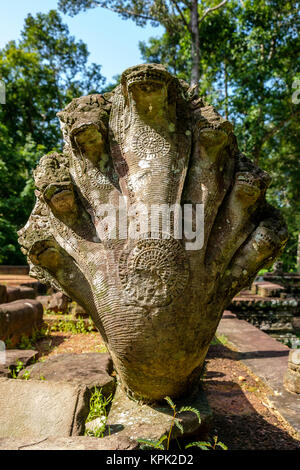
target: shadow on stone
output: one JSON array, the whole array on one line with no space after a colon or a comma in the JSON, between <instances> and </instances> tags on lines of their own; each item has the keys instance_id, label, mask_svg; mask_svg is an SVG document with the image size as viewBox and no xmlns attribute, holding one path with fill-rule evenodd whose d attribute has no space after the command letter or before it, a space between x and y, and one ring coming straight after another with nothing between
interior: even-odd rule
<instances>
[{"instance_id":1,"label":"shadow on stone","mask_svg":"<svg viewBox=\"0 0 300 470\"><path fill-rule=\"evenodd\" d=\"M207 372L203 384L206 395L213 414L212 427L212 435L217 435L219 440L227 446L229 450L300 450L300 442L281 427L274 424L279 421L277 415L274 414L271 403L265 402L256 409L252 404L247 397L247 381L244 389L237 383L230 380L230 373L219 375L219 371L215 371L210 368L209 359L230 359L233 361L239 361L239 353L228 348L220 343L216 345L211 345L207 357ZM276 400L284 397L274 397ZM262 409L266 410L262 416Z\"/></svg>"}]
</instances>

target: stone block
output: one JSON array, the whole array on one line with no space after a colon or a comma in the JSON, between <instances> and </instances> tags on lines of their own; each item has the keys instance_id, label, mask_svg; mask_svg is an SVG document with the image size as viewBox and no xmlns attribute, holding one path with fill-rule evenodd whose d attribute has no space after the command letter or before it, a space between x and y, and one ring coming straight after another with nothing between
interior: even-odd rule
<instances>
[{"instance_id":1,"label":"stone block","mask_svg":"<svg viewBox=\"0 0 300 470\"><path fill-rule=\"evenodd\" d=\"M284 291L284 287L278 284L273 283L265 281L260 281L255 283L256 285L256 292L259 296L264 297L276 297L280 296L280 293Z\"/></svg>"},{"instance_id":2,"label":"stone block","mask_svg":"<svg viewBox=\"0 0 300 470\"><path fill-rule=\"evenodd\" d=\"M7 294L7 289L5 285L1 285L0 283L0 304L4 303L6 302Z\"/></svg>"},{"instance_id":3,"label":"stone block","mask_svg":"<svg viewBox=\"0 0 300 470\"><path fill-rule=\"evenodd\" d=\"M27 286L20 286L20 291L21 299L35 299L36 297L36 291L33 287Z\"/></svg>"},{"instance_id":4,"label":"stone block","mask_svg":"<svg viewBox=\"0 0 300 470\"><path fill-rule=\"evenodd\" d=\"M84 424L89 411L88 402L88 395L85 387L63 382L57 383L45 381L12 379L0 378L0 438L31 438L39 440L50 437L64 437L76 435L82 435L84 432Z\"/></svg>"},{"instance_id":5,"label":"stone block","mask_svg":"<svg viewBox=\"0 0 300 470\"><path fill-rule=\"evenodd\" d=\"M288 368L284 376L284 385L287 390L291 392L299 394L300 392L300 349L292 349L289 354L288 363Z\"/></svg>"},{"instance_id":6,"label":"stone block","mask_svg":"<svg viewBox=\"0 0 300 470\"><path fill-rule=\"evenodd\" d=\"M7 289L6 303L7 303L22 299L35 299L36 295L36 291L32 287L24 286L18 286L20 287L12 286L8 286Z\"/></svg>"},{"instance_id":7,"label":"stone block","mask_svg":"<svg viewBox=\"0 0 300 470\"><path fill-rule=\"evenodd\" d=\"M153 440L157 441L164 435L169 433L172 423L173 410L166 401L159 405L152 406L140 403L129 398L120 387L118 387L108 416L107 424L110 434L114 434L134 440L141 439ZM179 400L173 400L176 406L176 410L179 411L181 407L191 407L198 410L201 418L201 423L196 414L190 411L183 412L177 415L177 417L183 429L183 433L175 426L172 427L171 439L190 436L206 438L210 429L212 420L212 413L205 394L201 388L197 388L191 395ZM94 421L87 424L87 428L92 429Z\"/></svg>"},{"instance_id":8,"label":"stone block","mask_svg":"<svg viewBox=\"0 0 300 470\"><path fill-rule=\"evenodd\" d=\"M36 297L36 300L40 302L42 304L44 309L47 310L49 305L50 299L51 296L49 295L40 295Z\"/></svg>"},{"instance_id":9,"label":"stone block","mask_svg":"<svg viewBox=\"0 0 300 470\"><path fill-rule=\"evenodd\" d=\"M300 335L300 316L295 316L297 317L293 317L292 322L292 324L295 334Z\"/></svg>"},{"instance_id":10,"label":"stone block","mask_svg":"<svg viewBox=\"0 0 300 470\"><path fill-rule=\"evenodd\" d=\"M1 364L0 362L0 376L5 377L11 377L11 370L9 369L15 370L19 361L23 363L26 367L30 362L35 360L38 354L38 351L30 350L8 349L5 352L5 363Z\"/></svg>"},{"instance_id":11,"label":"stone block","mask_svg":"<svg viewBox=\"0 0 300 470\"><path fill-rule=\"evenodd\" d=\"M47 308L57 313L58 312L63 313L67 313L68 309L69 302L69 298L64 294L61 292L56 292L50 296L49 302Z\"/></svg>"},{"instance_id":12,"label":"stone block","mask_svg":"<svg viewBox=\"0 0 300 470\"><path fill-rule=\"evenodd\" d=\"M110 375L113 370L113 363L108 353L93 353L73 354L69 354L61 354L53 356L44 362L38 362L22 370L19 375L21 378L28 370L30 373L30 378L38 379L42 376L46 381L57 382L62 381L85 386L91 392L94 387L101 388L103 395L107 397L115 392L115 379Z\"/></svg>"},{"instance_id":13,"label":"stone block","mask_svg":"<svg viewBox=\"0 0 300 470\"><path fill-rule=\"evenodd\" d=\"M5 341L9 341L9 347L13 347L18 344L22 336L26 336L30 337L35 330L41 328L43 320L43 309L42 304L32 299L25 299L3 304L0 305L0 340Z\"/></svg>"},{"instance_id":14,"label":"stone block","mask_svg":"<svg viewBox=\"0 0 300 470\"><path fill-rule=\"evenodd\" d=\"M26 439L0 438L0 450L98 450L137 450L139 447L137 442L124 437L119 437L115 435L111 435L100 439L91 437L80 436L68 437L60 437L39 439L34 442L32 439Z\"/></svg>"}]
</instances>

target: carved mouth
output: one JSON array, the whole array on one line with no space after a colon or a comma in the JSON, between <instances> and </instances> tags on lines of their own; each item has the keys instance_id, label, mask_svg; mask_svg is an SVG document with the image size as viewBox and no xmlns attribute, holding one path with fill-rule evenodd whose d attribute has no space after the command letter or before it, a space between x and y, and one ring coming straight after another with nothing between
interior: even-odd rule
<instances>
[{"instance_id":1,"label":"carved mouth","mask_svg":"<svg viewBox=\"0 0 300 470\"><path fill-rule=\"evenodd\" d=\"M136 85L154 85L161 87L162 85L167 86L170 82L175 80L173 78L166 69L162 67L158 69L156 65L154 68L151 64L128 68L122 75L121 82L125 94L127 94L128 90L132 87Z\"/></svg>"},{"instance_id":2,"label":"carved mouth","mask_svg":"<svg viewBox=\"0 0 300 470\"><path fill-rule=\"evenodd\" d=\"M208 123L205 119L198 124L198 129L199 133L207 133L215 131L216 132L222 132L228 136L232 131L232 129L230 123L226 122L227 121L220 123Z\"/></svg>"},{"instance_id":3,"label":"carved mouth","mask_svg":"<svg viewBox=\"0 0 300 470\"><path fill-rule=\"evenodd\" d=\"M39 260L40 256L48 251L49 251L49 255L53 250L57 251L57 250L51 241L52 240L44 240L42 241L38 241L32 245L28 252L28 255L34 263L39 264Z\"/></svg>"},{"instance_id":4,"label":"carved mouth","mask_svg":"<svg viewBox=\"0 0 300 470\"><path fill-rule=\"evenodd\" d=\"M241 172L236 174L236 184L241 187L243 187L245 191L251 193L256 192L254 193L259 192L267 188L268 181L266 181L258 175L254 175L251 173L243 173Z\"/></svg>"},{"instance_id":5,"label":"carved mouth","mask_svg":"<svg viewBox=\"0 0 300 470\"><path fill-rule=\"evenodd\" d=\"M64 182L60 183L59 182L57 183L53 183L48 185L44 191L43 194L44 198L49 201L55 196L56 196L61 193L65 193L65 195L73 193L70 184L62 183Z\"/></svg>"},{"instance_id":6,"label":"carved mouth","mask_svg":"<svg viewBox=\"0 0 300 470\"><path fill-rule=\"evenodd\" d=\"M147 72L135 73L134 73L127 78L127 88L129 88L133 85L138 84L149 84L153 83L162 84L166 84L166 82L169 78L167 74L159 72L154 72L150 71L150 72L145 71Z\"/></svg>"},{"instance_id":7,"label":"carved mouth","mask_svg":"<svg viewBox=\"0 0 300 470\"><path fill-rule=\"evenodd\" d=\"M237 173L237 183L240 184L244 185L248 185L252 187L259 187L259 180L258 180L252 175L251 174L247 174Z\"/></svg>"},{"instance_id":8,"label":"carved mouth","mask_svg":"<svg viewBox=\"0 0 300 470\"><path fill-rule=\"evenodd\" d=\"M257 199L261 193L261 181L257 178L250 174L245 174L239 173L241 174L237 174L236 181L236 187L237 193L252 200L257 200Z\"/></svg>"}]
</instances>

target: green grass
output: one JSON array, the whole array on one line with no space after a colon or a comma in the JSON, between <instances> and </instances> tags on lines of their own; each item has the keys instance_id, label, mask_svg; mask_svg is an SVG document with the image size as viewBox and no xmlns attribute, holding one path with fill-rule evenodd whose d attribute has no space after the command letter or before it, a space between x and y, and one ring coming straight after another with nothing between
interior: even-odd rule
<instances>
[{"instance_id":1,"label":"green grass","mask_svg":"<svg viewBox=\"0 0 300 470\"><path fill-rule=\"evenodd\" d=\"M103 437L106 429L106 423L108 412L108 408L112 400L112 394L106 397L102 394L102 390L95 387L90 399L90 407L89 414L86 420L86 423L90 422L98 418L103 418L103 424L98 428L92 431L87 429L85 433L86 436L102 438Z\"/></svg>"},{"instance_id":2,"label":"green grass","mask_svg":"<svg viewBox=\"0 0 300 470\"><path fill-rule=\"evenodd\" d=\"M88 324L87 326L83 318L79 317L78 318L77 320L64 320L66 319L59 320L53 325L50 327L51 331L70 332L74 334L87 334L92 332L94 328L94 324L90 318L88 320Z\"/></svg>"},{"instance_id":3,"label":"green grass","mask_svg":"<svg viewBox=\"0 0 300 470\"><path fill-rule=\"evenodd\" d=\"M212 341L211 340L211 345L216 345L221 344L226 345L228 344L228 340L226 336L224 335L215 335Z\"/></svg>"}]
</instances>

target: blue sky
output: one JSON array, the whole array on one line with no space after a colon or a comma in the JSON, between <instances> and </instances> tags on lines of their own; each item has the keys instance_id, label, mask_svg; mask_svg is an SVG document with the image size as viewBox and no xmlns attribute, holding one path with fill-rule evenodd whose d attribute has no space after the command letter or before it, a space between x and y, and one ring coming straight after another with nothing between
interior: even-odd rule
<instances>
[{"instance_id":1,"label":"blue sky","mask_svg":"<svg viewBox=\"0 0 300 470\"><path fill-rule=\"evenodd\" d=\"M141 63L142 61L138 45L138 41L145 41L152 36L160 36L164 30L160 27L154 28L149 25L145 28L137 27L133 21L129 20L124 21L116 14L101 8L96 8L86 12L82 12L73 18L69 16L61 14L63 18L64 22L68 24L70 32L77 39L81 39L87 44L90 54L89 61L102 65L102 73L107 79L107 83L111 82L113 76L123 71L128 67ZM17 40L23 27L25 17L30 13L34 15L38 12L45 13L51 9L56 9L58 0L0 0L0 48L4 46L9 40Z\"/></svg>"}]
</instances>

